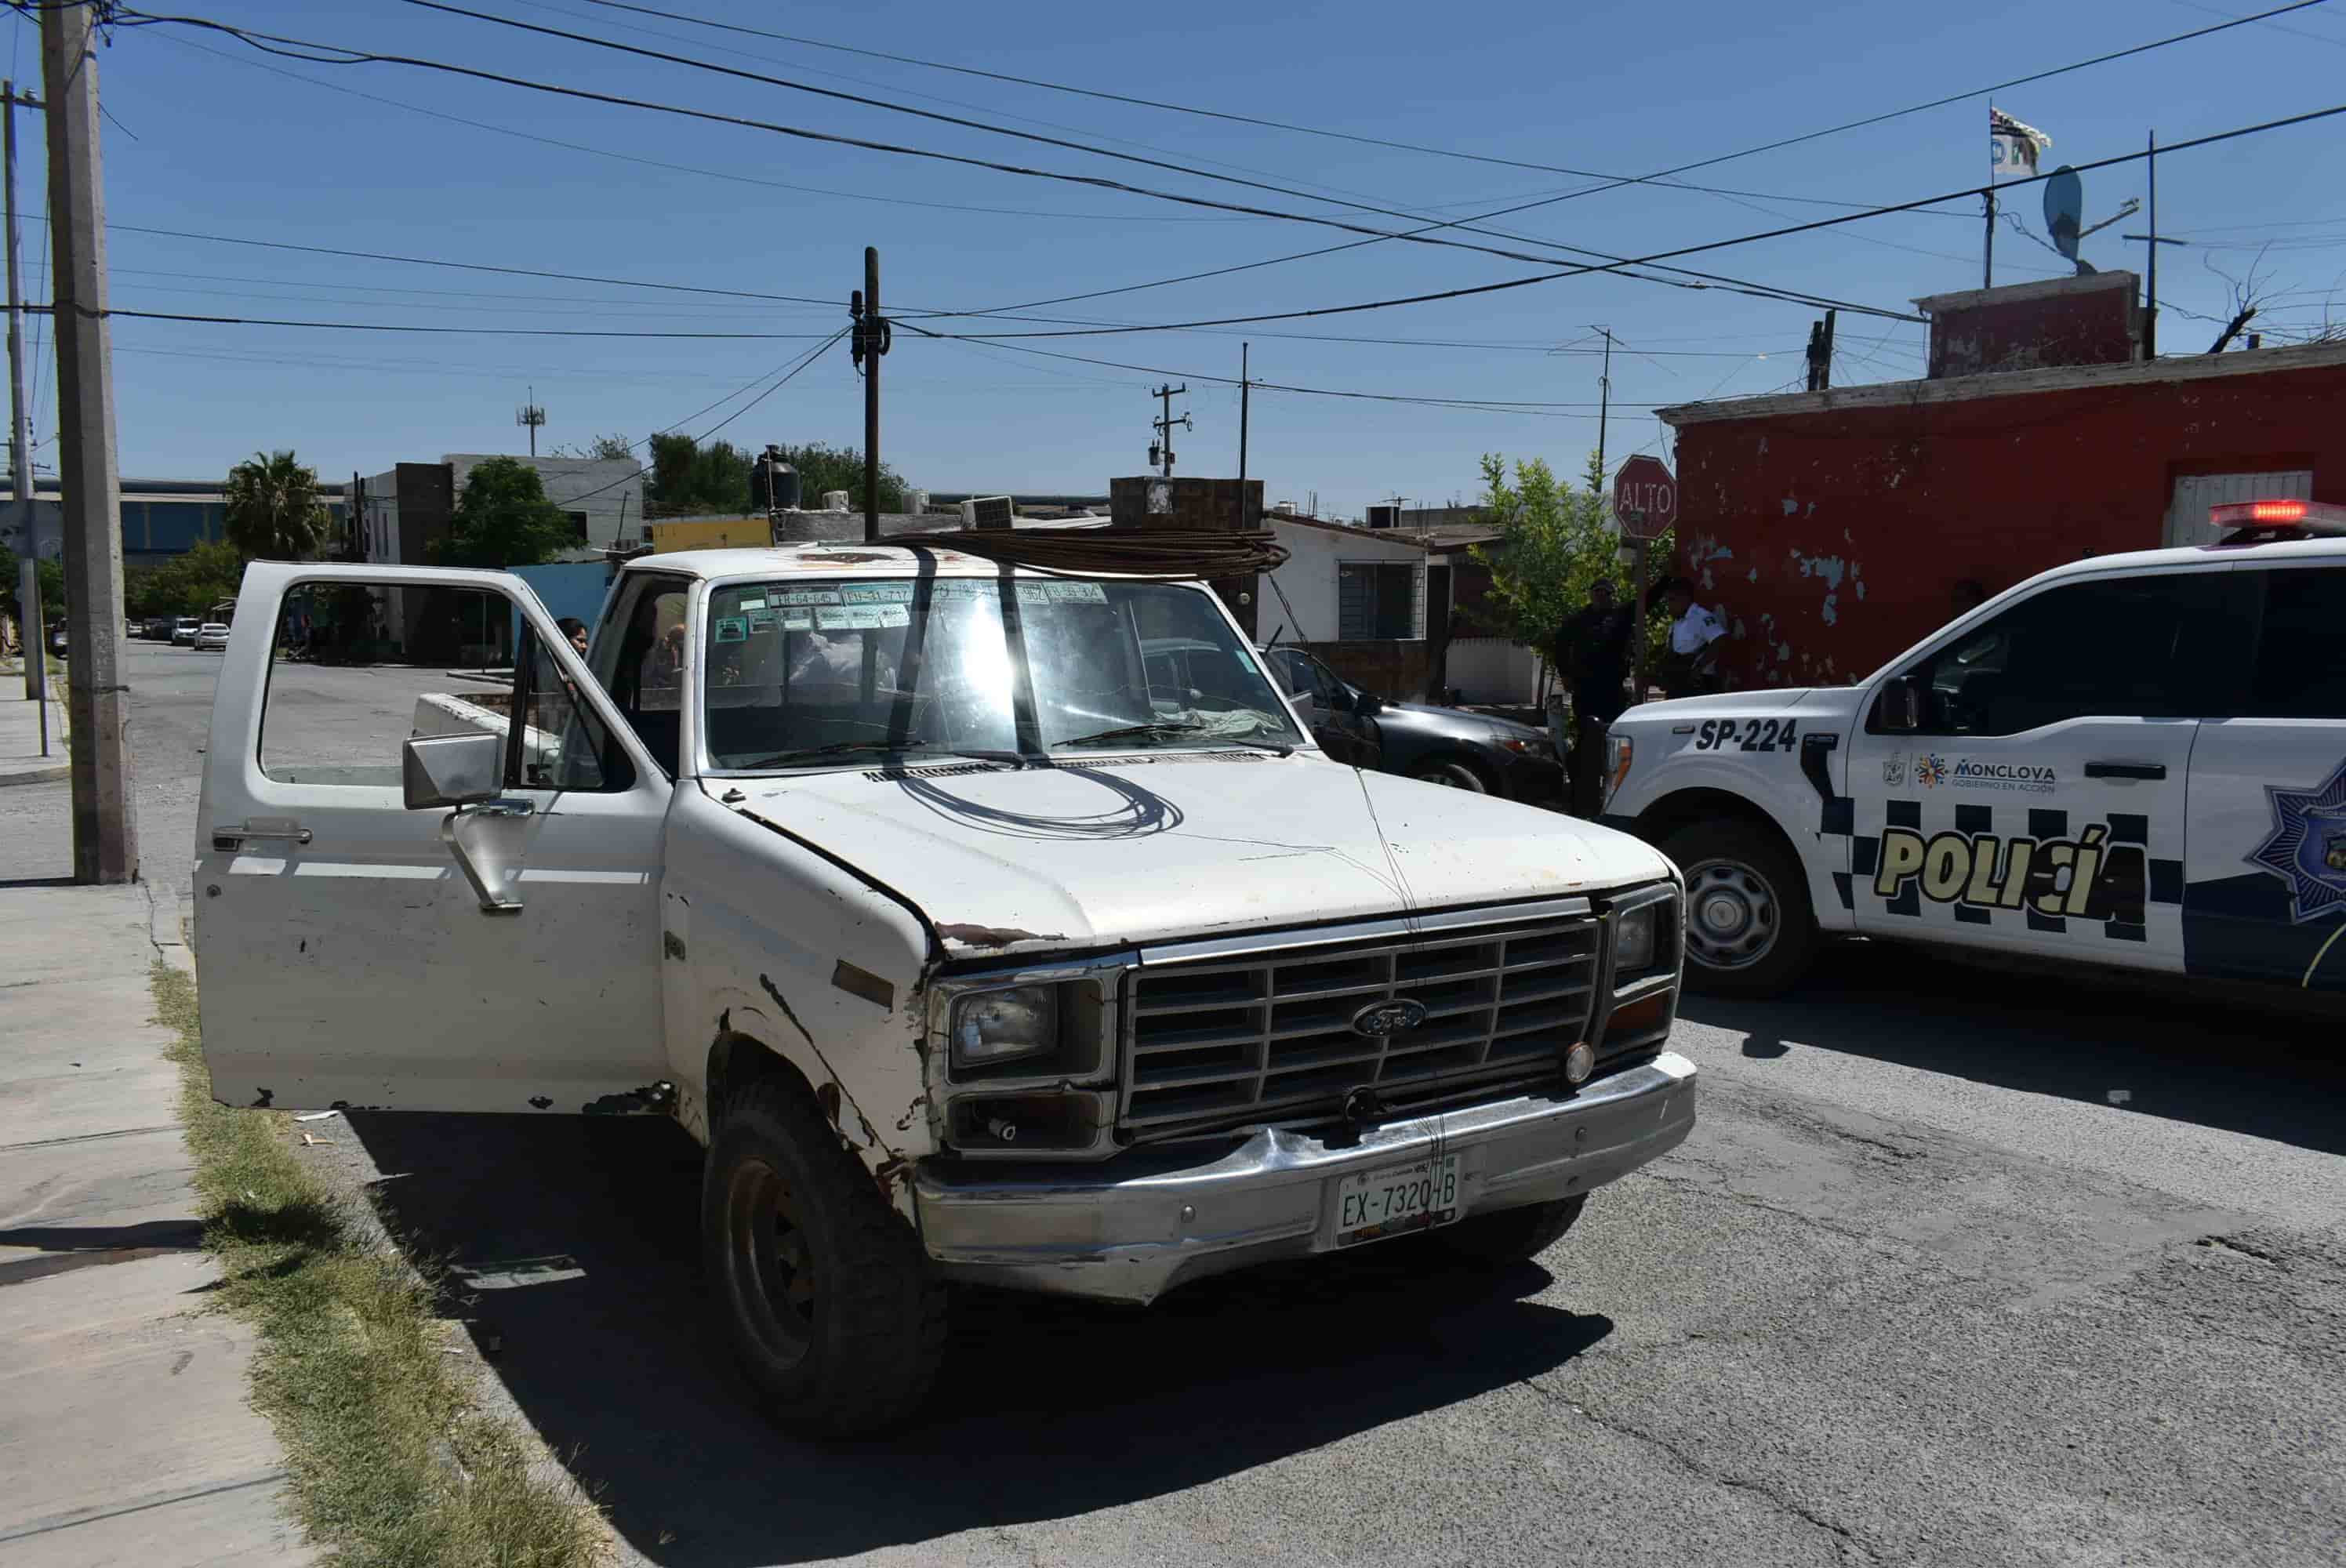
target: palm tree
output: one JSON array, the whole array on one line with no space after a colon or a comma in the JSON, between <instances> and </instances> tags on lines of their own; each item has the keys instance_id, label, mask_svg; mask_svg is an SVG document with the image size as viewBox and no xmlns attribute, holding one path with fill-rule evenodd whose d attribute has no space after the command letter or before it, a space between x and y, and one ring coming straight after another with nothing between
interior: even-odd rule
<instances>
[{"instance_id":1,"label":"palm tree","mask_svg":"<svg viewBox=\"0 0 2346 1568\"><path fill-rule=\"evenodd\" d=\"M225 493L226 535L244 557L297 561L315 553L325 539L330 522L328 510L319 498L316 471L300 463L291 449L265 454L260 453L230 470Z\"/></svg>"}]
</instances>

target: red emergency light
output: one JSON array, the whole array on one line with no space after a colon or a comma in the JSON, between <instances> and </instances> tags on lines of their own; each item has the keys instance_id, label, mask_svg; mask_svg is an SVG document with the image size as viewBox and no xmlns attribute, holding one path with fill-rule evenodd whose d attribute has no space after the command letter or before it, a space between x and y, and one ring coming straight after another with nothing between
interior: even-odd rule
<instances>
[{"instance_id":1,"label":"red emergency light","mask_svg":"<svg viewBox=\"0 0 2346 1568\"><path fill-rule=\"evenodd\" d=\"M2220 504L2210 508L2209 525L2220 529L2291 527L2326 534L2346 534L2346 506L2293 499L2277 499Z\"/></svg>"}]
</instances>

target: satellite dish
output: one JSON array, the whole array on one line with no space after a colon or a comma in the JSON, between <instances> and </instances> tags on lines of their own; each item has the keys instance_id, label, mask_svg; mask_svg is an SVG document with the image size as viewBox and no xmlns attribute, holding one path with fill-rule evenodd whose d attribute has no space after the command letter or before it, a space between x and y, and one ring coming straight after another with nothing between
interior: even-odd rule
<instances>
[{"instance_id":1,"label":"satellite dish","mask_svg":"<svg viewBox=\"0 0 2346 1568\"><path fill-rule=\"evenodd\" d=\"M2065 164L2057 168L2045 180L2043 203L2046 230L2058 252L2073 262L2076 261L2082 219L2083 197L2081 178L2074 168Z\"/></svg>"}]
</instances>

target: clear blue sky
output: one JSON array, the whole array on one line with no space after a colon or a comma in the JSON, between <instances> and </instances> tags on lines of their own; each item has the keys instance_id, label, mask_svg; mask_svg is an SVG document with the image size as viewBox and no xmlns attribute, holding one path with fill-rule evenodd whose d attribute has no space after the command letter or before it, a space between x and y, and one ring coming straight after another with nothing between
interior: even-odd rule
<instances>
[{"instance_id":1,"label":"clear blue sky","mask_svg":"<svg viewBox=\"0 0 2346 1568\"><path fill-rule=\"evenodd\" d=\"M123 28L101 57L107 209L114 223L831 299L821 308L540 281L115 232L113 301L117 308L447 325L829 332L873 243L893 308L984 309L1280 255L1350 239L1333 230L782 137L380 65L337 66L269 59L216 35ZM782 9L745 0L653 0L666 9L1156 98L1572 168L1641 174L2061 64L2256 8L2189 0L1918 5L1388 4L976 6L928 0L820 0ZM1810 307L1594 275L1477 298L1250 330L1050 340L1038 346L1187 373L1196 429L1176 440L1183 473L1237 472L1238 392L1196 378L1236 375L1246 334L1257 378L1317 387L1586 405L1519 414L1257 392L1250 461L1268 494L1351 515L1376 497L1472 498L1482 452L1542 456L1576 473L1596 438L1597 323L1636 351L1615 357L1611 458L1663 444L1651 404L1780 390L1800 376ZM520 451L513 413L531 385L550 416L541 449L614 431L639 440L789 361L806 343L402 335L118 321L115 331L124 473L211 476L253 449L291 446L330 477L456 451ZM1435 158L1127 107L598 10L581 0L476 0L476 8L732 63L1024 127L1444 218L1581 185L1569 176ZM913 483L936 489L1094 492L1144 467L1155 376L899 335L886 368L883 454ZM1293 210L1388 220L537 37L391 1L187 0L197 15L308 38ZM2346 280L2346 118L2175 156L2159 166L2162 230L2208 242L2162 256L2165 349L2205 348L2230 295L2203 260L2244 278L2261 243L2274 328L2309 331ZM1774 197L1892 202L1977 183L1987 177L1986 101L1978 98L1687 176L1765 199L1625 188L1498 220L1522 233L1627 256L1757 231L1837 209ZM2049 168L2346 101L2344 1L1998 96L1998 106L2053 137ZM1979 283L1981 224L1973 203L1708 253L1683 265L1884 307ZM1393 243L1040 312L1140 322L1295 309L1478 283L1537 270L1471 251ZM840 348L723 432L736 441L861 441L861 391ZM1840 382L1919 374L1922 328L1843 314ZM1996 239L1997 281L2055 275L2059 259L2008 227ZM2088 224L2144 190L2138 164L2086 177ZM399 104L699 170L658 168L432 119ZM2139 265L2138 216L2086 241L2103 268ZM42 210L39 126L26 116L22 175L29 211ZM38 82L37 38L17 17L9 46L18 80ZM46 299L45 229L26 225L27 293ZM1443 347L1309 341L1273 331L1445 340ZM55 366L39 366L39 435L54 437ZM2034 188L2010 206L2041 232ZM739 403L685 425L697 435Z\"/></svg>"}]
</instances>

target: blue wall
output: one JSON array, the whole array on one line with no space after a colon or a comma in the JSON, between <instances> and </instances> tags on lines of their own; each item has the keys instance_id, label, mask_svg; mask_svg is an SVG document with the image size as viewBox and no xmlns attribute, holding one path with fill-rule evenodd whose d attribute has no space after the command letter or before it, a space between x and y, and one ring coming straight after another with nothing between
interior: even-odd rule
<instances>
[{"instance_id":1,"label":"blue wall","mask_svg":"<svg viewBox=\"0 0 2346 1568\"><path fill-rule=\"evenodd\" d=\"M606 596L616 569L600 561L514 567L509 570L527 583L555 617L574 616L594 630L599 622ZM519 628L517 616L515 629L517 645Z\"/></svg>"}]
</instances>

